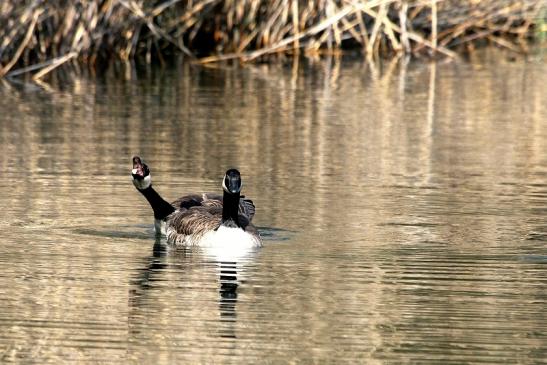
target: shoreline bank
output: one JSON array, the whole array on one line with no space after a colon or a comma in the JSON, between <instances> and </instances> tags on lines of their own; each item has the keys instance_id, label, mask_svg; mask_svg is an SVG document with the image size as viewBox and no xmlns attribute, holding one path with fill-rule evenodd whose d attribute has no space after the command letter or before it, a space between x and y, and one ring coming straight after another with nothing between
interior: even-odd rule
<instances>
[{"instance_id":1,"label":"shoreline bank","mask_svg":"<svg viewBox=\"0 0 547 365\"><path fill-rule=\"evenodd\" d=\"M84 64L94 68L112 60L133 61L140 63L164 63L165 59L175 54L183 54L193 62L206 63L233 60L240 62L251 62L275 55L289 56L333 54L351 50L373 58L407 54L417 57L425 55L454 58L463 51L472 51L476 46L491 44L519 52L526 53L528 40L544 38L547 31L547 8L543 0L431 0L417 1L395 0L272 0L212 0L147 2L121 1L77 1L67 4L61 0L22 2L15 0L6 0L0 7L0 78L31 74L33 79L39 80L54 69L67 63Z\"/></svg>"}]
</instances>

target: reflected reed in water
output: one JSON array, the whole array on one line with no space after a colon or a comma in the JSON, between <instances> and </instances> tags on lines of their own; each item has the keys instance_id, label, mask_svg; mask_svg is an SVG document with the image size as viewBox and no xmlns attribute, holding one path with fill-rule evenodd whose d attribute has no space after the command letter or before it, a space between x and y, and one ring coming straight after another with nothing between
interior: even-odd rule
<instances>
[{"instance_id":1,"label":"reflected reed in water","mask_svg":"<svg viewBox=\"0 0 547 365\"><path fill-rule=\"evenodd\" d=\"M123 361L165 363L299 361L361 363L409 362L430 363L541 363L545 357L546 255L545 251L547 174L545 89L547 70L542 54L522 58L486 51L465 62L423 64L398 60L376 64L334 59L287 64L205 68L183 64L164 69L112 69L97 79L57 77L47 89L30 85L1 84L0 165L4 206L0 213L0 357L4 362ZM219 179L229 165L245 171L245 192L257 205L256 223L265 238L265 247L239 263L219 262L201 252L166 250L154 242L152 212L131 184L127 160L135 154L146 155L153 169L155 187L168 200L190 192L217 191Z\"/></svg>"}]
</instances>

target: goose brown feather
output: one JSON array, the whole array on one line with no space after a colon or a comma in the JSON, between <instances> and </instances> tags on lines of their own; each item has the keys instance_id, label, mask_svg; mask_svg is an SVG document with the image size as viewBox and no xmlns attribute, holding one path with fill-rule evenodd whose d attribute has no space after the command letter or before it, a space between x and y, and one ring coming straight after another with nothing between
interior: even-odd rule
<instances>
[{"instance_id":1,"label":"goose brown feather","mask_svg":"<svg viewBox=\"0 0 547 365\"><path fill-rule=\"evenodd\" d=\"M217 200L205 200L201 206L193 206L187 209L183 209L176 211L167 218L167 232L166 230L167 241L174 244L184 246L196 246L206 233L218 229L221 224L222 218L222 203ZM260 236L257 230L251 223L249 218L244 214L240 212L238 216L240 227L244 231L255 236Z\"/></svg>"}]
</instances>

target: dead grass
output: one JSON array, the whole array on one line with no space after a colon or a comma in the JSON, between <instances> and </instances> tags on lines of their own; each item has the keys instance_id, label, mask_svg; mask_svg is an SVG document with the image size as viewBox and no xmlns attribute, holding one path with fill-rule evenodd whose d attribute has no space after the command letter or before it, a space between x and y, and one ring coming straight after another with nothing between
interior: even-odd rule
<instances>
[{"instance_id":1,"label":"dead grass","mask_svg":"<svg viewBox=\"0 0 547 365\"><path fill-rule=\"evenodd\" d=\"M546 23L538 14L545 14L544 0L330 0L176 0L153 1L141 0L5 0L0 3L0 77L33 73L33 79L39 79L56 67L68 62L77 62L92 65L113 59L129 60L141 59L147 62L162 62L167 55L179 52L199 62L213 62L230 59L236 59L246 62L271 54L313 54L337 52L342 49L357 48L370 57L389 54L410 53L414 55L439 54L453 58L456 50L463 47L470 49L479 42L488 42L517 51L526 51L526 38L534 34L532 30L535 25Z\"/></svg>"}]
</instances>

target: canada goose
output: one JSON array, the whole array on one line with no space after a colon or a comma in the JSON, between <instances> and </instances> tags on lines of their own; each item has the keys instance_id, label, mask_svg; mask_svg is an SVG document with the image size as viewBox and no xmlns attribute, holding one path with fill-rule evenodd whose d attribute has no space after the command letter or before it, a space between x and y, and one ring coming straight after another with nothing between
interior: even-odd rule
<instances>
[{"instance_id":1,"label":"canada goose","mask_svg":"<svg viewBox=\"0 0 547 365\"><path fill-rule=\"evenodd\" d=\"M169 243L182 246L200 246L233 245L251 247L258 247L262 245L259 233L251 222L256 210L253 202L240 194L242 185L240 173L235 168L227 171L222 181L223 195L207 193L186 195L171 203L166 202L153 188L151 178L150 169L137 155L133 159L133 168L132 173L133 183L137 189L147 200L152 208L154 213L156 234L165 234Z\"/></svg>"}]
</instances>

